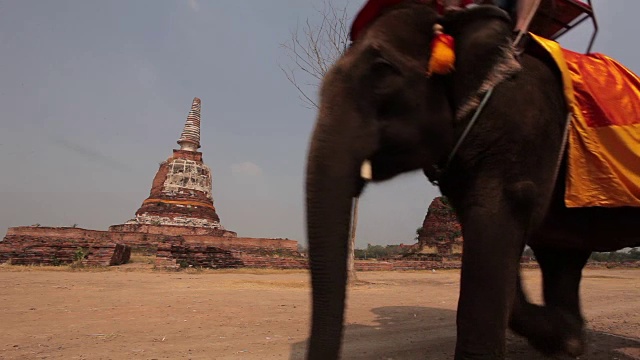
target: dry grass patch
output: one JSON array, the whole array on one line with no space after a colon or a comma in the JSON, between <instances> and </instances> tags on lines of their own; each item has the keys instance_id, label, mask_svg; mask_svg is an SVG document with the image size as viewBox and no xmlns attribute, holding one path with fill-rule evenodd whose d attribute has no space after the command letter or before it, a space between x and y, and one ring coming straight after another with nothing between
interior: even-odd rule
<instances>
[{"instance_id":1,"label":"dry grass patch","mask_svg":"<svg viewBox=\"0 0 640 360\"><path fill-rule=\"evenodd\" d=\"M141 264L147 264L151 265L155 264L156 255L152 255L140 254L132 253L130 259L128 263Z\"/></svg>"},{"instance_id":2,"label":"dry grass patch","mask_svg":"<svg viewBox=\"0 0 640 360\"><path fill-rule=\"evenodd\" d=\"M230 288L257 289L310 289L310 282L302 280L276 281L272 281L264 280L266 281L254 280L240 280L238 281L234 281L229 284Z\"/></svg>"},{"instance_id":3,"label":"dry grass patch","mask_svg":"<svg viewBox=\"0 0 640 360\"><path fill-rule=\"evenodd\" d=\"M60 272L76 272L80 271L85 272L101 272L110 271L110 267L88 266L79 266L76 264L61 265L57 266L45 265L13 265L4 263L0 265L0 271L11 272L30 272L37 271Z\"/></svg>"}]
</instances>

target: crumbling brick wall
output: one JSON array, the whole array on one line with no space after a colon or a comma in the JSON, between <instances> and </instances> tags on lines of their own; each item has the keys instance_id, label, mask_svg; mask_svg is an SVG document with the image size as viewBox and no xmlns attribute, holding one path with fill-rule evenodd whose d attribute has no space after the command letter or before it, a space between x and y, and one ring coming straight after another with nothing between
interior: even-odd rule
<instances>
[{"instance_id":1,"label":"crumbling brick wall","mask_svg":"<svg viewBox=\"0 0 640 360\"><path fill-rule=\"evenodd\" d=\"M460 268L460 262L452 261L432 261L410 260L392 260L384 261L369 260L365 261L356 261L355 264L356 271L389 271L412 270L455 269Z\"/></svg>"},{"instance_id":2,"label":"crumbling brick wall","mask_svg":"<svg viewBox=\"0 0 640 360\"><path fill-rule=\"evenodd\" d=\"M159 243L156 258L156 267L173 269L187 266L210 268L238 268L242 267L257 268L303 269L308 267L307 261L295 250L296 242L289 240L255 239L245 238L234 239L218 238L209 238L198 236L170 237Z\"/></svg>"},{"instance_id":3,"label":"crumbling brick wall","mask_svg":"<svg viewBox=\"0 0 640 360\"><path fill-rule=\"evenodd\" d=\"M300 264L301 257L297 252L297 241L285 239L242 238L201 235L174 236L161 234L89 230L77 228L37 227L16 227L9 229L5 238L0 244L0 263L16 258L15 264L47 264L54 265L72 263L77 256L76 252L80 249L90 255L85 259L87 264L115 265L127 262L132 249L151 249L148 254L157 254L157 264L161 267L175 267L185 263L194 266L221 268L238 267L299 268L304 268L307 264ZM173 227L165 226L169 231ZM114 260L107 260L110 255Z\"/></svg>"},{"instance_id":4,"label":"crumbling brick wall","mask_svg":"<svg viewBox=\"0 0 640 360\"><path fill-rule=\"evenodd\" d=\"M461 261L446 259L448 260L389 260L385 261L373 260L356 260L355 265L356 271L390 271L413 270L436 270L461 269ZM520 265L523 268L537 268L538 264L535 262L530 262L522 261Z\"/></svg>"},{"instance_id":5,"label":"crumbling brick wall","mask_svg":"<svg viewBox=\"0 0 640 360\"><path fill-rule=\"evenodd\" d=\"M79 262L85 265L102 266L110 266L123 264L129 262L131 251L131 247L127 245L114 243L110 241L88 239L77 239L58 237L46 237L23 235L7 235L0 243L0 263L9 262L14 265L61 265Z\"/></svg>"},{"instance_id":6,"label":"crumbling brick wall","mask_svg":"<svg viewBox=\"0 0 640 360\"><path fill-rule=\"evenodd\" d=\"M113 225L109 227L109 232L127 232L174 236L187 235L205 235L219 237L237 237L237 233L229 230L216 228L197 227L179 226L168 226L144 224L121 224L119 225Z\"/></svg>"}]
</instances>

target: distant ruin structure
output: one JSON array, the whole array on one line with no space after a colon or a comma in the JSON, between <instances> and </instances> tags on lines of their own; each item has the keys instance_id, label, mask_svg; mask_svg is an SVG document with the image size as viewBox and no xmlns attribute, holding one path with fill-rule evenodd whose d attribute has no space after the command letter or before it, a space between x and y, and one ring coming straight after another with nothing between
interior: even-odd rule
<instances>
[{"instance_id":1,"label":"distant ruin structure","mask_svg":"<svg viewBox=\"0 0 640 360\"><path fill-rule=\"evenodd\" d=\"M104 266L119 265L127 262L132 251L144 252L155 256L155 267L172 269L184 267L231 268L243 267L291 269L308 269L307 259L298 252L298 242L294 240L238 237L236 232L225 229L214 204L212 171L203 161L201 146L201 100L195 96L178 141L179 149L174 149L172 155L161 163L153 179L148 197L142 201L133 218L122 224L110 226L108 231L89 230L73 227L22 226L10 228L0 243L0 263L58 265L76 263ZM459 267L462 250L462 231L455 212L445 197L438 197L431 202L419 233L417 244L411 246L411 255L388 261L355 261L357 271L378 270L441 269Z\"/></svg>"},{"instance_id":2,"label":"distant ruin structure","mask_svg":"<svg viewBox=\"0 0 640 360\"><path fill-rule=\"evenodd\" d=\"M457 260L461 259L463 242L461 226L455 211L446 197L441 196L434 199L429 206L421 228L418 235L418 256L434 260Z\"/></svg>"},{"instance_id":3,"label":"distant ruin structure","mask_svg":"<svg viewBox=\"0 0 640 360\"><path fill-rule=\"evenodd\" d=\"M199 228L201 234L220 236L236 236L236 232L228 231L220 224L220 218L216 211L212 193L212 176L211 169L203 163L202 153L197 150L201 147L200 140L201 100L195 96L193 101L180 137L177 142L181 149L174 149L172 156L162 162L153 180L149 197L143 201L142 206L135 212L135 218L128 221L124 224L110 227L111 231L138 231L149 232L149 227L160 227L169 226L176 227L167 232L174 234L194 234L194 228ZM155 233L164 233L163 229L156 229Z\"/></svg>"},{"instance_id":4,"label":"distant ruin structure","mask_svg":"<svg viewBox=\"0 0 640 360\"><path fill-rule=\"evenodd\" d=\"M295 240L238 237L236 232L225 229L220 222L220 218L214 205L211 169L203 163L200 140L201 102L196 96L193 100L182 132L177 142L181 149L174 149L172 156L162 162L153 180L150 193L136 212L134 218L122 224L109 226L109 231L86 230L82 228L26 226L10 228L0 243L0 263L60 265L80 262L84 264L105 266L122 264L128 262L132 249L155 255L155 267L173 269L183 267L234 268L242 267L304 269L308 267L306 259L298 253L298 244Z\"/></svg>"}]
</instances>

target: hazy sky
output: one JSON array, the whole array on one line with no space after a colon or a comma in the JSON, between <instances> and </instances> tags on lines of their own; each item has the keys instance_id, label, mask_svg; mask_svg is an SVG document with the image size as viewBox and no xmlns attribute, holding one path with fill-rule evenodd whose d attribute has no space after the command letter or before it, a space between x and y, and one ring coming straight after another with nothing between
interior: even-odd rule
<instances>
[{"instance_id":1,"label":"hazy sky","mask_svg":"<svg viewBox=\"0 0 640 360\"><path fill-rule=\"evenodd\" d=\"M242 236L294 238L305 245L303 201L304 161L315 112L306 108L277 65L289 62L281 47L298 22L319 20L314 7L322 6L322 0L117 0L101 1L79 0L0 0L0 237L8 227L38 223L53 226L69 226L75 223L84 228L100 229L129 220L147 196L159 163L172 155L194 96L202 98L202 153L213 174L213 197L223 225ZM357 245L412 243L416 227L420 226L430 201L440 193L418 172L369 188L361 202ZM593 50L612 56L636 72L640 72L640 54L636 37L640 0L594 0L601 30ZM582 25L560 41L564 46L577 51L585 50L592 26ZM349 0L349 8L353 14L365 1ZM342 0L334 1L339 7L346 3Z\"/></svg>"}]
</instances>

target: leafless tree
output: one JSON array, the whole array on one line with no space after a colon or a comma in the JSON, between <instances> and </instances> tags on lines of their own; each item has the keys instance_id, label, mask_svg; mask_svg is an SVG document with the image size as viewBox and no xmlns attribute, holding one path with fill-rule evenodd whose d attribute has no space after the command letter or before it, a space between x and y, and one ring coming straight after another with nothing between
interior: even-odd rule
<instances>
[{"instance_id":1,"label":"leafless tree","mask_svg":"<svg viewBox=\"0 0 640 360\"><path fill-rule=\"evenodd\" d=\"M298 90L299 95L305 106L311 109L317 109L318 105L314 91L318 88L322 79L328 70L338 58L347 49L349 41L349 23L350 17L345 3L344 7L339 7L331 0L323 0L322 7L314 9L319 15L319 23L314 23L307 18L301 27L299 23L291 33L289 41L281 45L292 64L285 66L280 65L281 69L290 83ZM298 76L301 71L302 77Z\"/></svg>"},{"instance_id":2,"label":"leafless tree","mask_svg":"<svg viewBox=\"0 0 640 360\"><path fill-rule=\"evenodd\" d=\"M331 0L323 0L322 7L315 9L319 16L319 20L317 24L307 18L302 26L298 25L291 33L289 41L281 45L291 62L289 66L280 66L288 81L297 89L300 99L307 108L317 110L319 106L317 100L317 92L323 77L336 60L342 55L349 45L350 15L348 11L348 4L338 6ZM349 283L353 284L357 279L355 271L355 245L359 198L353 198L352 221L349 249L348 264L348 275Z\"/></svg>"}]
</instances>

